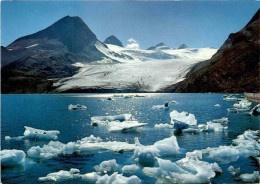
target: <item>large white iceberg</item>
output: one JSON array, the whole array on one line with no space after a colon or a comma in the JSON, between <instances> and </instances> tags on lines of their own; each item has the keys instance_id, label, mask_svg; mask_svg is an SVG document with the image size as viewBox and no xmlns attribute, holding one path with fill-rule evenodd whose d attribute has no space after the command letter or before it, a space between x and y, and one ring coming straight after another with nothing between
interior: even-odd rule
<instances>
[{"instance_id":1,"label":"large white iceberg","mask_svg":"<svg viewBox=\"0 0 260 184\"><path fill-rule=\"evenodd\" d=\"M22 150L18 150L12 149L14 150L1 150L0 153L1 162L1 166L6 167L10 167L18 165L20 165L24 164L25 160L25 158L26 154Z\"/></svg>"},{"instance_id":2,"label":"large white iceberg","mask_svg":"<svg viewBox=\"0 0 260 184\"><path fill-rule=\"evenodd\" d=\"M26 126L24 126L25 129L24 136L13 137L7 136L4 138L7 140L19 140L28 139L45 140L56 140L58 138L58 134L60 134L60 132L56 130L48 130L50 131L38 129Z\"/></svg>"},{"instance_id":3,"label":"large white iceberg","mask_svg":"<svg viewBox=\"0 0 260 184\"><path fill-rule=\"evenodd\" d=\"M256 139L258 139L257 135L260 131L253 131L249 130L244 132L244 134L238 136L237 139L233 140L233 145L227 146L221 146L214 148L209 148L201 150L194 150L196 151L186 153L186 156L190 158L202 159L205 157L207 157L225 164L236 161L241 157L248 157L252 156L255 157L259 156L260 146Z\"/></svg>"},{"instance_id":4,"label":"large white iceberg","mask_svg":"<svg viewBox=\"0 0 260 184\"><path fill-rule=\"evenodd\" d=\"M155 162L156 161L155 157L162 157L175 155L179 153L180 152L180 148L178 144L177 140L175 136L171 136L171 137L155 142L153 145L149 145L147 146L141 145L138 139L136 139L136 146L135 151L133 157L138 163L145 166L147 165L152 166Z\"/></svg>"},{"instance_id":5,"label":"large white iceberg","mask_svg":"<svg viewBox=\"0 0 260 184\"><path fill-rule=\"evenodd\" d=\"M32 158L48 159L49 158L55 157L61 155L65 155L75 153L81 154L96 153L107 151L122 152L132 151L136 148L134 144L130 144L126 142L122 142L112 141L104 142L99 138L92 135L90 137L82 138L82 139L75 142L70 142L66 144L62 143L58 141L51 141L46 145L41 146L43 147L35 146L37 147L32 147L27 151L27 155Z\"/></svg>"},{"instance_id":6,"label":"large white iceberg","mask_svg":"<svg viewBox=\"0 0 260 184\"><path fill-rule=\"evenodd\" d=\"M179 113L178 111L174 110L170 113L171 120L171 124L173 124L175 129L178 131L183 129L188 128L191 126L195 126L197 125L197 121L194 115L194 114L189 113L185 112L183 112Z\"/></svg>"},{"instance_id":7,"label":"large white iceberg","mask_svg":"<svg viewBox=\"0 0 260 184\"><path fill-rule=\"evenodd\" d=\"M160 178L164 178L171 181L173 183L207 183L211 181L209 180L213 178L216 176L216 172L222 172L221 168L219 167L217 163L212 163L212 164L202 161L189 158L184 158L176 162L171 162L170 160L166 160L158 158L157 158L159 166L160 167L145 167L143 170L146 175L153 177Z\"/></svg>"},{"instance_id":8,"label":"large white iceberg","mask_svg":"<svg viewBox=\"0 0 260 184\"><path fill-rule=\"evenodd\" d=\"M80 171L78 169L72 168L71 167L70 171L67 171L61 170L57 172L51 173L50 172L47 176L38 178L38 181L41 182L54 182L66 180L71 179L76 179L81 177L79 173Z\"/></svg>"}]
</instances>

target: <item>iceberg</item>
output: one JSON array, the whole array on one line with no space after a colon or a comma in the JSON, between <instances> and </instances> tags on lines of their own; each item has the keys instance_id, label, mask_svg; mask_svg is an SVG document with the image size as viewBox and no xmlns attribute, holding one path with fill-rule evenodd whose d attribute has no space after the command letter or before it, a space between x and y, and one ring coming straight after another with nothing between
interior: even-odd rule
<instances>
[{"instance_id":1,"label":"iceberg","mask_svg":"<svg viewBox=\"0 0 260 184\"><path fill-rule=\"evenodd\" d=\"M1 150L0 154L1 162L1 166L4 167L12 167L18 165L22 165L23 163L24 165L25 159L26 154L22 150L18 150L12 149L14 150Z\"/></svg>"},{"instance_id":2,"label":"iceberg","mask_svg":"<svg viewBox=\"0 0 260 184\"><path fill-rule=\"evenodd\" d=\"M259 171L255 171L251 174L248 174L248 173L240 175L240 177L242 180L243 181L247 183L258 183L260 180Z\"/></svg>"},{"instance_id":3,"label":"iceberg","mask_svg":"<svg viewBox=\"0 0 260 184\"><path fill-rule=\"evenodd\" d=\"M254 116L260 115L260 104L256 105L250 112L250 115L256 115Z\"/></svg>"},{"instance_id":4,"label":"iceberg","mask_svg":"<svg viewBox=\"0 0 260 184\"><path fill-rule=\"evenodd\" d=\"M100 163L101 164L94 167L94 168L97 172L106 173L113 173L118 170L119 165L117 164L115 159L112 160L104 161Z\"/></svg>"},{"instance_id":5,"label":"iceberg","mask_svg":"<svg viewBox=\"0 0 260 184\"><path fill-rule=\"evenodd\" d=\"M109 122L108 126L109 132L123 132L132 131L136 131L137 128L140 127L147 125L147 123L140 123L137 121L122 121L124 122L116 121L111 121L113 122Z\"/></svg>"},{"instance_id":6,"label":"iceberg","mask_svg":"<svg viewBox=\"0 0 260 184\"><path fill-rule=\"evenodd\" d=\"M19 140L28 139L45 140L56 140L58 138L58 134L60 134L60 132L56 130L48 130L50 131L38 129L26 126L24 126L25 129L24 136L13 137L7 136L6 135L5 140Z\"/></svg>"},{"instance_id":7,"label":"iceberg","mask_svg":"<svg viewBox=\"0 0 260 184\"><path fill-rule=\"evenodd\" d=\"M141 180L136 176L134 175L130 177L126 177L122 175L124 174L122 174L115 173L110 176L107 175L107 174L103 176L98 177L98 181L97 179L96 184L141 184Z\"/></svg>"},{"instance_id":8,"label":"iceberg","mask_svg":"<svg viewBox=\"0 0 260 184\"><path fill-rule=\"evenodd\" d=\"M172 136L170 137L156 142L152 145L144 146L140 144L139 140L136 138L135 142L136 146L133 157L140 165L149 166L153 166L156 161L155 157L162 157L175 155L179 153L180 152L180 148L178 144L177 140L175 136Z\"/></svg>"},{"instance_id":9,"label":"iceberg","mask_svg":"<svg viewBox=\"0 0 260 184\"><path fill-rule=\"evenodd\" d=\"M87 109L87 107L83 105L77 104L78 105L74 105L70 104L68 107L68 110L83 110Z\"/></svg>"},{"instance_id":10,"label":"iceberg","mask_svg":"<svg viewBox=\"0 0 260 184\"><path fill-rule=\"evenodd\" d=\"M231 166L227 169L229 173L233 176L238 175L240 172L240 168L235 168L232 166Z\"/></svg>"},{"instance_id":11,"label":"iceberg","mask_svg":"<svg viewBox=\"0 0 260 184\"><path fill-rule=\"evenodd\" d=\"M217 107L221 107L221 105L220 104L216 104L213 106Z\"/></svg>"},{"instance_id":12,"label":"iceberg","mask_svg":"<svg viewBox=\"0 0 260 184\"><path fill-rule=\"evenodd\" d=\"M226 124L230 121L229 120L227 117L223 117L219 119L215 119L211 121L218 123L222 123Z\"/></svg>"},{"instance_id":13,"label":"iceberg","mask_svg":"<svg viewBox=\"0 0 260 184\"><path fill-rule=\"evenodd\" d=\"M197 125L197 121L194 115L194 114L189 113L185 112L183 112L179 113L178 111L174 110L170 113L171 120L171 124L173 124L175 129L178 131L181 131L182 129L189 128L191 126L195 126Z\"/></svg>"},{"instance_id":14,"label":"iceberg","mask_svg":"<svg viewBox=\"0 0 260 184\"><path fill-rule=\"evenodd\" d=\"M223 95L223 100L228 101L236 101L238 98L232 95Z\"/></svg>"},{"instance_id":15,"label":"iceberg","mask_svg":"<svg viewBox=\"0 0 260 184\"><path fill-rule=\"evenodd\" d=\"M125 121L129 121L131 119L132 115L130 114L119 114L121 115L109 116L99 116L91 117L91 124L92 126L105 125L112 121L118 121L122 122Z\"/></svg>"},{"instance_id":16,"label":"iceberg","mask_svg":"<svg viewBox=\"0 0 260 184\"><path fill-rule=\"evenodd\" d=\"M169 180L173 183L209 183L211 178L212 179L216 176L216 172L222 172L221 168L219 167L217 163L213 163L211 164L203 161L191 159L192 158L184 158L176 162L171 162L170 160L166 160L158 158L157 159L159 166L160 167L145 167L142 171L147 175L151 177L160 178L165 178Z\"/></svg>"},{"instance_id":17,"label":"iceberg","mask_svg":"<svg viewBox=\"0 0 260 184\"><path fill-rule=\"evenodd\" d=\"M241 99L240 102L239 100L237 104L236 102L233 106L234 108L243 109L248 109L252 104L253 103L245 99Z\"/></svg>"},{"instance_id":18,"label":"iceberg","mask_svg":"<svg viewBox=\"0 0 260 184\"><path fill-rule=\"evenodd\" d=\"M244 134L240 135L235 139L233 141L233 145L227 146L221 146L214 148L209 148L201 150L194 150L196 151L186 153L186 157L200 159L200 160L206 157L215 160L224 164L228 164L228 163L236 161L241 157L250 157L250 156L254 157L258 157L260 149L260 145L257 141L258 137L257 136L260 132L260 131L255 131L249 130L244 132Z\"/></svg>"},{"instance_id":19,"label":"iceberg","mask_svg":"<svg viewBox=\"0 0 260 184\"><path fill-rule=\"evenodd\" d=\"M123 166L122 171L124 173L135 173L138 169L139 171L139 167L135 164L131 164L133 165L127 165Z\"/></svg>"},{"instance_id":20,"label":"iceberg","mask_svg":"<svg viewBox=\"0 0 260 184\"><path fill-rule=\"evenodd\" d=\"M41 182L54 182L66 180L70 179L74 179L79 178L81 177L79 173L80 171L78 169L72 168L71 167L70 171L67 171L61 170L58 172L51 173L44 177L42 177L38 178L38 181Z\"/></svg>"},{"instance_id":21,"label":"iceberg","mask_svg":"<svg viewBox=\"0 0 260 184\"><path fill-rule=\"evenodd\" d=\"M159 124L155 124L154 128L162 129L167 128L173 128L173 125L165 123L166 124L161 124L163 123Z\"/></svg>"},{"instance_id":22,"label":"iceberg","mask_svg":"<svg viewBox=\"0 0 260 184\"><path fill-rule=\"evenodd\" d=\"M126 142L122 142L112 141L104 142L99 138L92 135L90 137L82 138L82 139L75 142L70 142L66 144L62 143L58 141L51 141L46 145L44 145L41 147L38 146L32 147L27 151L28 158L29 157L37 159L47 159L55 157L62 155L67 155L75 153L81 154L96 153L105 152L103 151L123 152L134 151L135 147L135 145L134 144L130 144Z\"/></svg>"}]
</instances>

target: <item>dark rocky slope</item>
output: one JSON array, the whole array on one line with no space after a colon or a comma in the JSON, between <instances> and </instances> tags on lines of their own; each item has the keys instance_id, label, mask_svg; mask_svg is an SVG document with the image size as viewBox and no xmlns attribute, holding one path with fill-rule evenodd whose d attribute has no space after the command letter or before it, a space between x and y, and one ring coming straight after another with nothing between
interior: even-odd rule
<instances>
[{"instance_id":1,"label":"dark rocky slope","mask_svg":"<svg viewBox=\"0 0 260 184\"><path fill-rule=\"evenodd\" d=\"M259 77L260 31L260 9L257 12L246 26L241 30L239 32L230 34L228 38L222 46L218 51L211 59L201 63L196 64L187 75L185 80L166 89L176 92L248 92L259 92Z\"/></svg>"},{"instance_id":2,"label":"dark rocky slope","mask_svg":"<svg viewBox=\"0 0 260 184\"><path fill-rule=\"evenodd\" d=\"M119 39L113 35L109 36L108 39L107 37L103 43L108 44L110 44L118 46L123 47L123 45Z\"/></svg>"},{"instance_id":3,"label":"dark rocky slope","mask_svg":"<svg viewBox=\"0 0 260 184\"><path fill-rule=\"evenodd\" d=\"M38 32L18 39L6 47L1 47L1 69L2 79L1 83L2 87L2 93L42 93L50 90L50 88L52 81L48 79L68 77L71 76L77 72L79 69L71 64L78 62L91 62L102 59L105 55L99 51L96 47L97 44L102 47L107 47L98 40L96 36L79 17L74 17L66 16L44 30Z\"/></svg>"}]
</instances>

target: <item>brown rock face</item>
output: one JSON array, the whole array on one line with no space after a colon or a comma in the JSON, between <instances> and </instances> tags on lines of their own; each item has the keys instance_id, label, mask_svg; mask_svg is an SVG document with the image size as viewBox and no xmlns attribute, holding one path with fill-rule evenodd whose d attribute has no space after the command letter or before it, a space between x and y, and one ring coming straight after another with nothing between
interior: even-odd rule
<instances>
[{"instance_id":1,"label":"brown rock face","mask_svg":"<svg viewBox=\"0 0 260 184\"><path fill-rule=\"evenodd\" d=\"M241 30L239 32L230 34L229 37L215 55L211 59L195 65L187 75L185 80L169 88L176 92L235 92L233 93L242 92L259 92L259 70L260 48L260 9L257 12L246 26Z\"/></svg>"}]
</instances>

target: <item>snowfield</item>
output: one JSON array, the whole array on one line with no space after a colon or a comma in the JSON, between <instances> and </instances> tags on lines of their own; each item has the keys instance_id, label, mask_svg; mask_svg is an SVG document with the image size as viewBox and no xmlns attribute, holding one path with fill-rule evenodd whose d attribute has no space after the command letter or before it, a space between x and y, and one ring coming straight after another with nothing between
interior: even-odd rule
<instances>
[{"instance_id":1,"label":"snowfield","mask_svg":"<svg viewBox=\"0 0 260 184\"><path fill-rule=\"evenodd\" d=\"M96 48L108 57L100 61L90 63L78 62L72 65L79 67L80 69L78 73L71 77L60 80L54 84L59 92L66 91L72 89L110 89L127 90L125 89L144 91L158 91L170 85L172 85L185 79L185 76L194 64L211 58L218 50L214 48L202 48L196 49L192 48L178 49L169 49L165 50L161 49L153 50L137 50L129 49L107 44L108 48L103 47L96 43Z\"/></svg>"}]
</instances>

